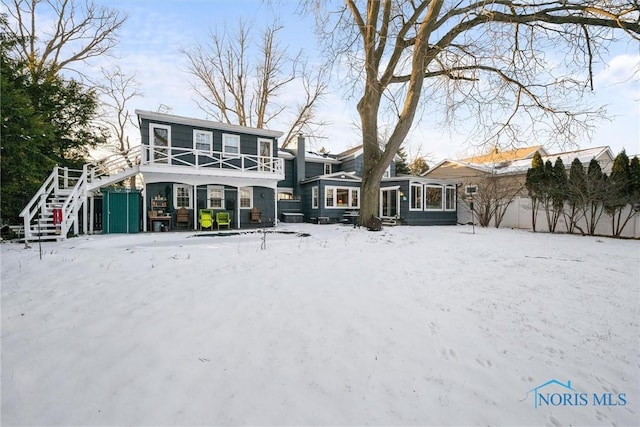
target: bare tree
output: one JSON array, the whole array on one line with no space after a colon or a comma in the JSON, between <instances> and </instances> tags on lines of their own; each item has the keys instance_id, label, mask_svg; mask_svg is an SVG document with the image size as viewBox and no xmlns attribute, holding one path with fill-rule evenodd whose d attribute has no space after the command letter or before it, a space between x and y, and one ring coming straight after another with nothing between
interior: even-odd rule
<instances>
[{"instance_id":1,"label":"bare tree","mask_svg":"<svg viewBox=\"0 0 640 427\"><path fill-rule=\"evenodd\" d=\"M467 203L473 201L475 210L479 224L483 227L488 227L493 220L494 227L499 228L508 208L524 188L524 183L516 176L512 176L504 174L499 174L495 168L491 168L491 170L484 172L479 172L475 177L465 179L465 185L460 186L460 191L464 189L466 185L477 185L477 192L470 198L463 194L459 194L460 199Z\"/></svg>"},{"instance_id":2,"label":"bare tree","mask_svg":"<svg viewBox=\"0 0 640 427\"><path fill-rule=\"evenodd\" d=\"M212 32L210 44L199 44L190 50L183 50L189 61L189 70L197 79L194 89L200 100L199 107L218 121L259 128L267 128L271 121L283 115L288 114L289 129L286 133L282 146L285 147L297 138L298 133L314 134L323 123L318 120L316 106L327 90L326 71L322 66L312 69L300 53L293 57L278 43L278 33L283 27L275 23L262 32L261 39L256 52L251 41L251 30L241 21L235 34L224 31ZM278 98L285 89L292 89L297 85L296 92L299 96L293 108Z\"/></svg>"},{"instance_id":3,"label":"bare tree","mask_svg":"<svg viewBox=\"0 0 640 427\"><path fill-rule=\"evenodd\" d=\"M119 11L97 6L90 1L62 0L13 0L11 6L7 5L7 11L16 23L10 30L19 42L15 49L16 56L24 61L35 80L48 74L56 74L63 69L70 69L73 63L82 62L94 57L106 54L117 42L116 33L126 20L126 16ZM49 15L53 17L52 22L44 18Z\"/></svg>"},{"instance_id":4,"label":"bare tree","mask_svg":"<svg viewBox=\"0 0 640 427\"><path fill-rule=\"evenodd\" d=\"M142 95L135 77L126 75L119 66L112 70L102 69L103 83L95 84L101 96L101 108L99 124L108 130L110 137L110 147L113 152L119 154L130 168L137 160L130 153L132 147L129 137L129 132L138 127L134 118L128 107L131 100ZM130 185L135 188L135 177L132 177Z\"/></svg>"},{"instance_id":5,"label":"bare tree","mask_svg":"<svg viewBox=\"0 0 640 427\"><path fill-rule=\"evenodd\" d=\"M477 121L479 128L476 132L484 141L556 138L571 141L591 130L592 119L603 111L581 108L580 93L590 86L599 49L611 41L616 32L637 39L640 33L639 8L637 0L553 0L542 2L516 2L508 0L445 2L441 0L395 0L359 2L355 0L345 0L345 5L333 13L327 13L322 3L310 0L305 3L307 10L315 11L322 36L333 61L350 67L348 76L353 83L353 93L358 95L357 109L360 116L364 154L361 208L361 223L377 212L380 180L386 168L411 129L419 109L432 116L439 112L444 123L455 124L455 119ZM393 129L383 148L379 146L378 129L381 121L391 121ZM549 55L550 48L558 55Z\"/></svg>"}]
</instances>

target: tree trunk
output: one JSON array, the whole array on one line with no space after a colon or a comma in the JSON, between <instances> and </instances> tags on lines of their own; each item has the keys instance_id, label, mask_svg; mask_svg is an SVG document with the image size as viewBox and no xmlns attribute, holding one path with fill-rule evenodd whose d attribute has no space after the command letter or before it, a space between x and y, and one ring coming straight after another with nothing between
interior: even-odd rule
<instances>
[{"instance_id":1,"label":"tree trunk","mask_svg":"<svg viewBox=\"0 0 640 427\"><path fill-rule=\"evenodd\" d=\"M373 91L365 94L358 103L357 108L361 119L363 140L363 158L364 168L362 176L360 210L360 216L359 221L361 225L365 225L368 220L373 216L378 216L380 181L385 169L380 170L380 166L382 154L378 137L377 116L380 100L380 96ZM374 81L370 84L376 84Z\"/></svg>"},{"instance_id":2,"label":"tree trunk","mask_svg":"<svg viewBox=\"0 0 640 427\"><path fill-rule=\"evenodd\" d=\"M377 217L378 215L380 188L379 181L376 185L376 180L369 180L368 182L363 181L361 189L360 224L365 226L367 222L372 216Z\"/></svg>"}]
</instances>

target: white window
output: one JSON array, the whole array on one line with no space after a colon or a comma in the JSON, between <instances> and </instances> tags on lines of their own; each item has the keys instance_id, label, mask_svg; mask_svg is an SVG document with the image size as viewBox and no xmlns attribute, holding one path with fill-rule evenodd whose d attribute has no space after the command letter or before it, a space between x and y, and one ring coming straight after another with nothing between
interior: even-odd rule
<instances>
[{"instance_id":1,"label":"white window","mask_svg":"<svg viewBox=\"0 0 640 427\"><path fill-rule=\"evenodd\" d=\"M467 185L465 188L465 194L469 195L473 195L477 193L478 191L477 185Z\"/></svg>"},{"instance_id":2,"label":"white window","mask_svg":"<svg viewBox=\"0 0 640 427\"><path fill-rule=\"evenodd\" d=\"M423 186L420 184L411 184L410 191L410 211L421 211L423 208Z\"/></svg>"},{"instance_id":3,"label":"white window","mask_svg":"<svg viewBox=\"0 0 640 427\"><path fill-rule=\"evenodd\" d=\"M204 151L211 152L213 143L212 144L213 139L212 132L194 129L193 132L193 143L194 149Z\"/></svg>"},{"instance_id":4,"label":"white window","mask_svg":"<svg viewBox=\"0 0 640 427\"><path fill-rule=\"evenodd\" d=\"M456 188L451 186L447 186L446 188L445 186L445 210L448 211L455 211L456 209Z\"/></svg>"},{"instance_id":5,"label":"white window","mask_svg":"<svg viewBox=\"0 0 640 427\"><path fill-rule=\"evenodd\" d=\"M443 210L443 187L434 185L425 185L425 201L424 210Z\"/></svg>"},{"instance_id":6,"label":"white window","mask_svg":"<svg viewBox=\"0 0 640 427\"><path fill-rule=\"evenodd\" d=\"M325 207L333 207L335 206L334 195L334 188L330 188L326 187L325 190Z\"/></svg>"},{"instance_id":7,"label":"white window","mask_svg":"<svg viewBox=\"0 0 640 427\"><path fill-rule=\"evenodd\" d=\"M210 209L224 209L225 205L225 196L224 187L220 186L207 186L207 207Z\"/></svg>"},{"instance_id":8,"label":"white window","mask_svg":"<svg viewBox=\"0 0 640 427\"><path fill-rule=\"evenodd\" d=\"M312 187L312 207L313 209L317 209L319 206L319 196L318 187L316 186L314 187Z\"/></svg>"},{"instance_id":9,"label":"white window","mask_svg":"<svg viewBox=\"0 0 640 427\"><path fill-rule=\"evenodd\" d=\"M360 189L352 187L325 187L325 201L326 199L325 207L330 208L359 208L359 199Z\"/></svg>"},{"instance_id":10,"label":"white window","mask_svg":"<svg viewBox=\"0 0 640 427\"><path fill-rule=\"evenodd\" d=\"M240 153L240 137L237 135L223 134L223 153L235 155Z\"/></svg>"},{"instance_id":11,"label":"white window","mask_svg":"<svg viewBox=\"0 0 640 427\"><path fill-rule=\"evenodd\" d=\"M243 187L239 189L240 208L252 208L253 206L253 188L251 187Z\"/></svg>"},{"instance_id":12,"label":"white window","mask_svg":"<svg viewBox=\"0 0 640 427\"><path fill-rule=\"evenodd\" d=\"M352 188L350 189L351 195L350 199L351 201L351 208L359 208L359 200L360 188Z\"/></svg>"},{"instance_id":13,"label":"white window","mask_svg":"<svg viewBox=\"0 0 640 427\"><path fill-rule=\"evenodd\" d=\"M330 163L324 163L324 174L327 175L332 173L332 164Z\"/></svg>"},{"instance_id":14,"label":"white window","mask_svg":"<svg viewBox=\"0 0 640 427\"><path fill-rule=\"evenodd\" d=\"M387 178L391 177L391 165L389 165L383 174L383 178Z\"/></svg>"},{"instance_id":15,"label":"white window","mask_svg":"<svg viewBox=\"0 0 640 427\"><path fill-rule=\"evenodd\" d=\"M183 207L188 209L192 209L192 200L191 193L192 195L192 190L191 186L179 184L174 184L173 193L173 205L176 210Z\"/></svg>"}]
</instances>

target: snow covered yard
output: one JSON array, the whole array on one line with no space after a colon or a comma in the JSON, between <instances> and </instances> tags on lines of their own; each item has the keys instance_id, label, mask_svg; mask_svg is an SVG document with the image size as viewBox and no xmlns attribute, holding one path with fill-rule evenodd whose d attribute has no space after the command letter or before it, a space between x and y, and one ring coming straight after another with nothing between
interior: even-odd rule
<instances>
[{"instance_id":1,"label":"snow covered yard","mask_svg":"<svg viewBox=\"0 0 640 427\"><path fill-rule=\"evenodd\" d=\"M283 224L277 229L311 234L267 234L266 250L261 250L261 233L209 237L183 233L90 236L43 244L43 260L38 257L38 245L2 244L2 425L638 425L640 421L640 242L478 228L474 236L469 227L394 227L375 232L334 225Z\"/></svg>"}]
</instances>

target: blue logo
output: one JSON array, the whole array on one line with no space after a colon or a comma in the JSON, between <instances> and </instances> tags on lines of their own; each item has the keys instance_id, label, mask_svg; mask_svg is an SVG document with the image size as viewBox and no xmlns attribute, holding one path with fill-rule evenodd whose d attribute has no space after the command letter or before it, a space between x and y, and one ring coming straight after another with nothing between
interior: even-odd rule
<instances>
[{"instance_id":1,"label":"blue logo","mask_svg":"<svg viewBox=\"0 0 640 427\"><path fill-rule=\"evenodd\" d=\"M590 393L580 392L573 388L570 380L567 380L566 384L554 379L552 379L528 391L527 396L533 391L534 399L534 408L544 407L575 406L625 406L627 403L626 393Z\"/></svg>"}]
</instances>

